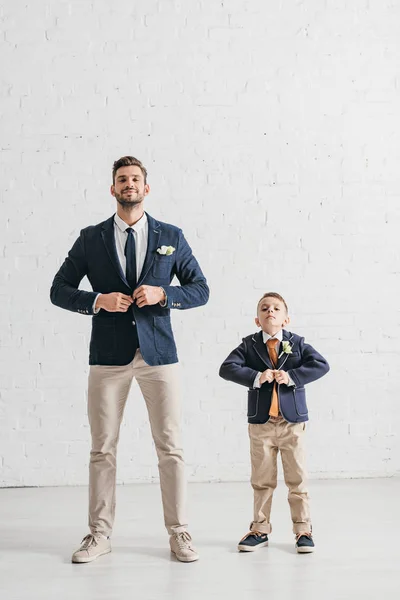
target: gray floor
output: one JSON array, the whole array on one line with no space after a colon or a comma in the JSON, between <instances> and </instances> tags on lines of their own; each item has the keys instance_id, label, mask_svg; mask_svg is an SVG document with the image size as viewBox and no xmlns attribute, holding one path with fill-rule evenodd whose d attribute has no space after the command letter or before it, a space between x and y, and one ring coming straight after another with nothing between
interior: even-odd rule
<instances>
[{"instance_id":1,"label":"gray floor","mask_svg":"<svg viewBox=\"0 0 400 600\"><path fill-rule=\"evenodd\" d=\"M113 540L113 552L88 565L71 565L70 555L87 531L85 514L87 492L86 488L48 488L0 489L0 597L9 600L151 599L198 600L206 598L297 600L385 599L400 598L399 551L400 525L397 517L400 495L400 479L372 479L366 480L310 481L316 551L313 555L295 555L284 483L280 481L273 505L273 531L269 547L254 553L237 553L235 544L245 532L251 517L251 490L248 484L193 484L189 486L191 530L201 557L198 563L182 564L171 558L162 524L158 485L133 485L118 487L117 517Z\"/></svg>"}]
</instances>

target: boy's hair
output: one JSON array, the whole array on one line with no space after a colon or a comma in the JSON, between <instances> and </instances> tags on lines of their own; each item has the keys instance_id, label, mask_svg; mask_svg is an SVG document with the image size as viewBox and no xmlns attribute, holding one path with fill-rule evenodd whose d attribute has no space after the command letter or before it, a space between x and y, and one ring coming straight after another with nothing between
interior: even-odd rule
<instances>
[{"instance_id":1,"label":"boy's hair","mask_svg":"<svg viewBox=\"0 0 400 600\"><path fill-rule=\"evenodd\" d=\"M283 297L279 294L275 292L267 292L269 293L265 293L259 301L257 305L257 311L258 309L260 304L263 299L267 297L272 297L277 299L281 301L284 305L287 313L288 313L288 307L286 302Z\"/></svg>"},{"instance_id":2,"label":"boy's hair","mask_svg":"<svg viewBox=\"0 0 400 600\"><path fill-rule=\"evenodd\" d=\"M127 166L137 166L141 169L144 179L145 185L147 181L147 171L141 161L136 158L132 156L124 156L114 162L112 172L113 186L115 183L115 178L117 170L122 167Z\"/></svg>"}]
</instances>

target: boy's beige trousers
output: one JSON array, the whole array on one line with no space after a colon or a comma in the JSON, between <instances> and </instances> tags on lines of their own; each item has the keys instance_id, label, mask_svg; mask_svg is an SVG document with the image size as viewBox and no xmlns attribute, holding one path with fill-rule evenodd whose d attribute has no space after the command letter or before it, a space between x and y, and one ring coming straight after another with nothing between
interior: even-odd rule
<instances>
[{"instance_id":1,"label":"boy's beige trousers","mask_svg":"<svg viewBox=\"0 0 400 600\"><path fill-rule=\"evenodd\" d=\"M249 431L252 469L251 482L254 492L254 517L249 529L257 531L269 534L272 529L270 519L271 508L273 493L277 485L277 456L280 451L285 482L289 490L288 497L293 525L294 534L311 532L311 524L309 508L309 497L306 485L306 476L303 442L304 444L305 423L291 424L279 416L270 418L266 424L248 424Z\"/></svg>"}]
</instances>

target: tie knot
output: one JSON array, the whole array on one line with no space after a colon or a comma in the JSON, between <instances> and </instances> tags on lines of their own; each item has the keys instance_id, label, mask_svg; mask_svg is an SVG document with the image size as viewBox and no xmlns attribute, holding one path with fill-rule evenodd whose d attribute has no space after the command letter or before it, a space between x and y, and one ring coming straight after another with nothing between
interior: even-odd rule
<instances>
[{"instance_id":1,"label":"tie knot","mask_svg":"<svg viewBox=\"0 0 400 600\"><path fill-rule=\"evenodd\" d=\"M268 348L275 348L278 342L280 341L276 338L269 338L266 343L267 343Z\"/></svg>"},{"instance_id":2,"label":"tie knot","mask_svg":"<svg viewBox=\"0 0 400 600\"><path fill-rule=\"evenodd\" d=\"M125 230L128 235L131 233L133 233L134 230L130 227L127 227L129 228L125 228L127 229Z\"/></svg>"}]
</instances>

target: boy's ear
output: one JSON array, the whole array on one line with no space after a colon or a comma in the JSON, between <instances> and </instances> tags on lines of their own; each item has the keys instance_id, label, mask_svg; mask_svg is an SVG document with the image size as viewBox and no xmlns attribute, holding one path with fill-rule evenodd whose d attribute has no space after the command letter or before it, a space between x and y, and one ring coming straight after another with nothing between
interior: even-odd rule
<instances>
[{"instance_id":1,"label":"boy's ear","mask_svg":"<svg viewBox=\"0 0 400 600\"><path fill-rule=\"evenodd\" d=\"M259 327L261 326L259 320L257 316L255 319L255 324Z\"/></svg>"},{"instance_id":2,"label":"boy's ear","mask_svg":"<svg viewBox=\"0 0 400 600\"><path fill-rule=\"evenodd\" d=\"M287 316L284 322L284 325L288 325L290 322L290 318L291 317Z\"/></svg>"}]
</instances>

